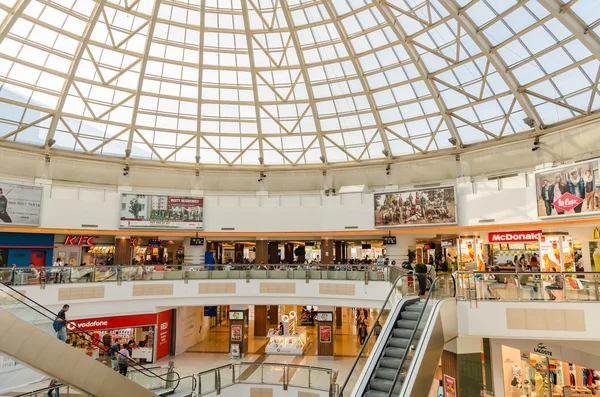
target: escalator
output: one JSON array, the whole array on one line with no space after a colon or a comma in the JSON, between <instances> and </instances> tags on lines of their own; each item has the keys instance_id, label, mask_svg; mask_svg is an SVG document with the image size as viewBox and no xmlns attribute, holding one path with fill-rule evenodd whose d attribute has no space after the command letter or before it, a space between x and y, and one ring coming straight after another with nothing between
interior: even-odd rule
<instances>
[{"instance_id":1,"label":"escalator","mask_svg":"<svg viewBox=\"0 0 600 397\"><path fill-rule=\"evenodd\" d=\"M102 363L90 357L58 339L55 335L52 324L57 315L6 284L0 283L0 352L27 366L76 389L90 396L105 397L133 396L140 397L157 397L156 393L145 388ZM166 376L157 374L132 360L130 360L129 370L150 379L158 377L174 391L179 382L179 377L175 372ZM80 335L99 347L103 347L102 342L95 339L87 333L74 327L74 332L80 332Z\"/></svg>"},{"instance_id":2,"label":"escalator","mask_svg":"<svg viewBox=\"0 0 600 397\"><path fill-rule=\"evenodd\" d=\"M433 288L423 301L416 296L404 297L393 305L380 334L359 376L353 391L349 393L348 383L362 352L358 356L348 378L340 390L339 396L342 397L346 388L347 395L355 397L377 397L402 396L421 397L428 394L445 344L458 336L456 313L456 301L454 297L454 284L452 276L437 277L432 284ZM407 276L401 276L394 284L386 302L379 315L391 305L389 301L399 282L406 281Z\"/></svg>"}]
</instances>

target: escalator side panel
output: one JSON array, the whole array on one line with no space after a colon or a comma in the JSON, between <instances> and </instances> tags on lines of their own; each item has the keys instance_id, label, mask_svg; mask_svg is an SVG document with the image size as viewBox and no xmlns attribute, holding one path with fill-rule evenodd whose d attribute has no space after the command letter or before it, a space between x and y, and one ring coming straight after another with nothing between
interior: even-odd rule
<instances>
[{"instance_id":1,"label":"escalator side panel","mask_svg":"<svg viewBox=\"0 0 600 397\"><path fill-rule=\"evenodd\" d=\"M133 382L126 377L59 340L55 336L44 331L0 308L0 352L7 355L29 367L69 385L93 397L157 397L154 393Z\"/></svg>"}]
</instances>

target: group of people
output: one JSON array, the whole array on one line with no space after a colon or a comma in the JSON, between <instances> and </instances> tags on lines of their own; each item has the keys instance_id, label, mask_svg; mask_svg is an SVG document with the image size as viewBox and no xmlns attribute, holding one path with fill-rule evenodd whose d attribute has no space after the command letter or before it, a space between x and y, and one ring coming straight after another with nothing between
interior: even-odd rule
<instances>
[{"instance_id":1,"label":"group of people","mask_svg":"<svg viewBox=\"0 0 600 397\"><path fill-rule=\"evenodd\" d=\"M539 266L531 266L532 261L530 259L530 264L521 267L517 267L516 271L519 275L518 282L522 290L529 290L532 300L537 300L538 286L530 282L533 275L535 278L539 278L540 272ZM487 289L491 298L497 298L496 290L500 288L505 288L506 286L514 276L509 272L505 274L498 274L500 271L500 267L496 265L491 270L496 273L492 277L496 280L495 284L488 285ZM556 272L556 269L551 268L547 277L549 282L544 288L549 297L550 300L556 300L556 295L554 295L553 291L564 289L564 280L562 275ZM533 255L532 259L536 257Z\"/></svg>"},{"instance_id":2,"label":"group of people","mask_svg":"<svg viewBox=\"0 0 600 397\"><path fill-rule=\"evenodd\" d=\"M369 317L369 309L365 308L356 308L355 320L355 324L357 329L357 333L359 338L359 344L362 345L366 342L366 339L369 333L368 329ZM376 338L378 337L381 332L382 328L381 324L377 321L373 327L373 331Z\"/></svg>"}]
</instances>

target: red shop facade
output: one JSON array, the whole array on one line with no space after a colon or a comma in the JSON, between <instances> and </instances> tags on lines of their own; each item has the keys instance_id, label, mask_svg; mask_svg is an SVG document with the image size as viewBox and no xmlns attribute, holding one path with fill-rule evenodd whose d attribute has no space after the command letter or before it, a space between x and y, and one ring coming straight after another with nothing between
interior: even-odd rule
<instances>
[{"instance_id":1,"label":"red shop facade","mask_svg":"<svg viewBox=\"0 0 600 397\"><path fill-rule=\"evenodd\" d=\"M100 354L98 346L88 344L85 338L81 338L77 335L79 331L76 328L89 333L101 340L104 334L108 333L112 336L112 340L119 339L119 344L127 343L134 340L135 346L132 350L132 359L142 359L146 362L154 362L168 356L171 351L172 325L172 309L157 313L89 318L71 320L67 327L68 335L68 342L92 357L96 357Z\"/></svg>"}]
</instances>

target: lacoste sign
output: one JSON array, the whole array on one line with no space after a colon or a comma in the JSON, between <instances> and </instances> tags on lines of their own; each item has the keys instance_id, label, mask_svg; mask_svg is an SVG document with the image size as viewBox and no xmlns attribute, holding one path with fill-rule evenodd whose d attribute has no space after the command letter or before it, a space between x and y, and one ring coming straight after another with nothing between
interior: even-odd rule
<instances>
[{"instance_id":1,"label":"lacoste sign","mask_svg":"<svg viewBox=\"0 0 600 397\"><path fill-rule=\"evenodd\" d=\"M541 355L548 356L552 357L553 356L552 352L547 349L546 345L542 343L538 343L537 347L533 349L534 352L539 354Z\"/></svg>"}]
</instances>

